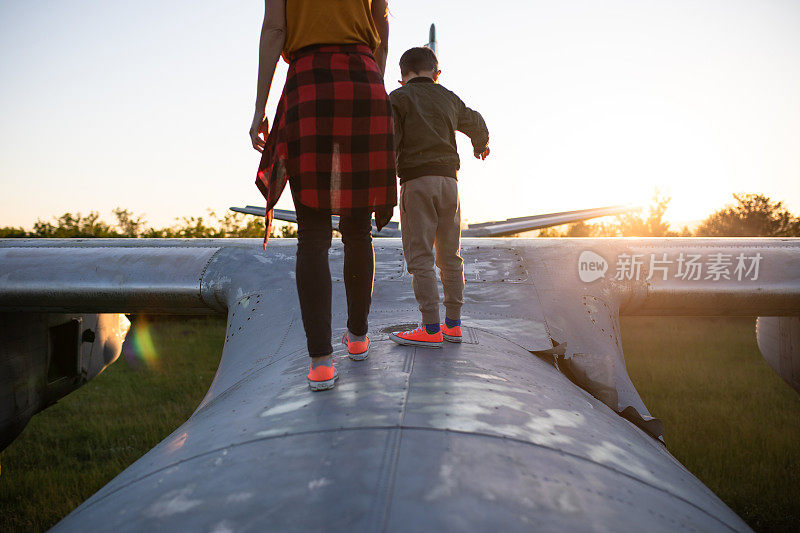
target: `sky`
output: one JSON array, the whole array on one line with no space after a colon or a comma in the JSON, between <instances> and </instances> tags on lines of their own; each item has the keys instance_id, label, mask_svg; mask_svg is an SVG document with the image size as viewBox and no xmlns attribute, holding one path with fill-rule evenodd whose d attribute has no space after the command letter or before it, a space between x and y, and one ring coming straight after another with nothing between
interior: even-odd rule
<instances>
[{"instance_id":1,"label":"sky","mask_svg":"<svg viewBox=\"0 0 800 533\"><path fill-rule=\"evenodd\" d=\"M399 86L398 56L409 47L425 44L430 23L436 23L442 83L483 115L490 130L491 155L485 162L473 159L468 138L458 134L462 163L459 179L463 218L473 222L630 202L647 205L656 187L673 198L665 218L677 226L700 219L731 201L734 192L762 192L800 214L800 1L774 0L583 0L486 2L479 0L391 0L389 54L385 83L388 92ZM211 209L221 215L231 206L265 203L253 182L260 156L252 147L247 133L253 116L260 28L264 6L259 0L126 1L116 0L2 0L0 10L0 226L31 226L66 212L98 211L110 223L116 206L144 215L150 226L169 226L177 216L199 216ZM271 120L285 78L286 64L279 64L267 107ZM277 207L292 208L288 187Z\"/></svg>"}]
</instances>

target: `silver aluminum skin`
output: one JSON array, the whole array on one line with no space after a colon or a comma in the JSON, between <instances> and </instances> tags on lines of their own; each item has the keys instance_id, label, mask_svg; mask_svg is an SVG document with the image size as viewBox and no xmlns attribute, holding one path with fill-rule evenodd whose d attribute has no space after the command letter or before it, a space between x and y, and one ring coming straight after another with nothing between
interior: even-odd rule
<instances>
[{"instance_id":1,"label":"silver aluminum skin","mask_svg":"<svg viewBox=\"0 0 800 533\"><path fill-rule=\"evenodd\" d=\"M115 312L228 313L226 340L218 372L203 402L183 425L60 522L54 531L115 530L274 531L315 529L359 531L441 530L578 531L749 531L748 526L670 455L660 440L662 424L650 415L627 376L619 337L619 314L676 315L800 316L800 242L795 239L466 239L463 244L467 281L464 310L465 342L438 350L398 346L388 340L387 332L416 323L419 316L398 239L376 241L376 276L370 321L371 353L365 362L350 361L339 344L335 352L341 378L334 390L312 394L305 383L308 361L294 282L295 240L271 240L265 252L259 240L136 240L0 241L0 309L4 312ZM614 280L613 273L587 284L578 278L578 258L587 249L610 261L621 253L761 253L762 259L758 280ZM341 243L336 240L330 256L334 283L334 340L341 338L346 320ZM582 389L551 364L567 371Z\"/></svg>"}]
</instances>

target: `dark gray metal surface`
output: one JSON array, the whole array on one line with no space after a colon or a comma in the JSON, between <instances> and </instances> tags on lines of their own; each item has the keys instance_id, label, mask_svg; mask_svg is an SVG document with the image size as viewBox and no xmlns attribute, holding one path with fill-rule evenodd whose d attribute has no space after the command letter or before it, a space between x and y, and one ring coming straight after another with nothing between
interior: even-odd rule
<instances>
[{"instance_id":1,"label":"dark gray metal surface","mask_svg":"<svg viewBox=\"0 0 800 533\"><path fill-rule=\"evenodd\" d=\"M693 240L465 240L463 247L467 281L464 314L468 342L438 351L396 346L386 333L419 318L398 240L376 241L376 278L370 324L373 349L367 362L351 362L337 343L340 380L334 391L312 394L304 383L308 362L294 284L294 240L272 240L264 253L259 239L236 241L96 241L83 243L15 241L13 249L48 247L63 266L54 279L27 275L29 283L59 286L59 305L84 305L80 297L71 302L66 294L77 275L66 260L78 245L95 248L98 263L117 251L130 258L137 250L153 260L152 249L198 252L197 262L161 293L178 295L172 310L228 310L227 336L219 370L202 404L186 423L67 517L55 530L140 530L149 528L195 530L375 529L643 530L747 530L747 526L647 433L659 434L659 422L651 418L627 376L619 340L618 312L656 313L687 296L683 314L790 314L800 308L800 287L794 282L800 251L799 241L758 239L729 242ZM649 253L660 246L672 252L702 252L731 248L764 255L759 278L745 284L662 280L614 280L610 274L587 283L578 278L578 259L587 248L607 259L611 274L618 254ZM15 271L24 260L9 253L11 242L1 241L0 253L0 299L10 278L18 306L42 305L41 300L27 300ZM118 278L121 293L128 282L177 274L145 261L141 270ZM343 285L334 283L334 341L343 333L346 315ZM553 367L529 352L551 350L592 395L577 387ZM124 301L112 297L115 312L157 307L147 298ZM337 241L330 256L334 278L341 272L341 245ZM86 291L107 291L108 278L102 277ZM201 272L193 291L187 280Z\"/></svg>"},{"instance_id":2,"label":"dark gray metal surface","mask_svg":"<svg viewBox=\"0 0 800 533\"><path fill-rule=\"evenodd\" d=\"M0 452L13 441L24 428L32 416L78 388L99 374L118 357L130 324L127 318L121 314L36 313L0 312ZM55 335L53 329L65 328L75 333L74 338Z\"/></svg>"},{"instance_id":3,"label":"dark gray metal surface","mask_svg":"<svg viewBox=\"0 0 800 533\"><path fill-rule=\"evenodd\" d=\"M208 313L209 309L200 297L199 287L204 267L218 248L200 247L159 248L149 247L126 248L82 247L55 248L43 243L39 247L19 248L13 242L0 246L0 309L7 311L62 311L110 312L128 309L145 312L165 312L177 308L186 313Z\"/></svg>"},{"instance_id":4,"label":"dark gray metal surface","mask_svg":"<svg viewBox=\"0 0 800 533\"><path fill-rule=\"evenodd\" d=\"M757 340L760 351L773 370L788 384L800 394L800 316L791 316L789 317L759 317L757 321Z\"/></svg>"},{"instance_id":5,"label":"dark gray metal surface","mask_svg":"<svg viewBox=\"0 0 800 533\"><path fill-rule=\"evenodd\" d=\"M429 38L428 43L425 45L433 50L434 54L438 54L437 49L438 48L437 44L436 35L435 24L431 24L429 31Z\"/></svg>"}]
</instances>

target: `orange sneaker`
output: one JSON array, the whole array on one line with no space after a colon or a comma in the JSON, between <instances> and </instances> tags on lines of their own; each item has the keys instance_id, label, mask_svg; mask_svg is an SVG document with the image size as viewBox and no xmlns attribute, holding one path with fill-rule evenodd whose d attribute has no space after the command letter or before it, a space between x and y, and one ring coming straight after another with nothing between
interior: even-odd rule
<instances>
[{"instance_id":1,"label":"orange sneaker","mask_svg":"<svg viewBox=\"0 0 800 533\"><path fill-rule=\"evenodd\" d=\"M364 334L364 341L349 341L349 331L344 334L341 342L346 345L348 349L348 357L354 361L362 361L367 359L370 345L370 339Z\"/></svg>"},{"instance_id":2,"label":"orange sneaker","mask_svg":"<svg viewBox=\"0 0 800 533\"><path fill-rule=\"evenodd\" d=\"M319 365L315 368L311 368L307 377L309 386L312 391L319 391L331 389L335 386L335 382L339 377L332 362L330 366L324 365Z\"/></svg>"},{"instance_id":3,"label":"orange sneaker","mask_svg":"<svg viewBox=\"0 0 800 533\"><path fill-rule=\"evenodd\" d=\"M423 347L442 348L443 342L443 336L441 331L432 334L428 333L423 325L416 329L411 331L404 331L393 333L389 336L393 341L401 345L421 346Z\"/></svg>"},{"instance_id":4,"label":"orange sneaker","mask_svg":"<svg viewBox=\"0 0 800 533\"><path fill-rule=\"evenodd\" d=\"M444 339L450 342L457 343L462 343L462 331L460 326L448 327L444 322L440 326L442 333Z\"/></svg>"}]
</instances>

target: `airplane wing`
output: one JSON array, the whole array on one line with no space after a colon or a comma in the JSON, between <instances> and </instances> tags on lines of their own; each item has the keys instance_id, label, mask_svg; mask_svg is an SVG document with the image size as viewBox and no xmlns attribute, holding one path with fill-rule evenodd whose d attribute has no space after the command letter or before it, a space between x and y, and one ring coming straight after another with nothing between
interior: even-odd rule
<instances>
[{"instance_id":1,"label":"airplane wing","mask_svg":"<svg viewBox=\"0 0 800 533\"><path fill-rule=\"evenodd\" d=\"M624 205L606 207L546 214L523 217L511 218L506 220L472 224L462 231L462 237L500 237L513 235L528 231L581 221L604 216L639 210L638 206Z\"/></svg>"},{"instance_id":2,"label":"airplane wing","mask_svg":"<svg viewBox=\"0 0 800 533\"><path fill-rule=\"evenodd\" d=\"M605 207L513 218L504 220L472 224L462 230L462 237L498 237L509 236L532 230L539 229L632 211L639 210L638 206L624 205L618 205ZM400 237L399 223L392 221L385 228L378 232L373 218L373 237ZM244 208L238 207L230 207L231 211L260 216L265 216L265 208L256 206L248 206ZM296 215L294 211L274 209L274 219L296 223ZM333 229L338 229L338 216L332 216Z\"/></svg>"},{"instance_id":3,"label":"airplane wing","mask_svg":"<svg viewBox=\"0 0 800 533\"><path fill-rule=\"evenodd\" d=\"M266 208L257 206L248 205L245 207L230 207L229 209L235 212L263 217L266 215ZM274 219L283 221L296 223L297 221L295 212L290 210L274 209L273 212Z\"/></svg>"},{"instance_id":4,"label":"airplane wing","mask_svg":"<svg viewBox=\"0 0 800 533\"><path fill-rule=\"evenodd\" d=\"M375 237L400 237L399 223L395 221L391 221L379 231L378 230L374 217L371 221L372 229L372 235ZM231 211L264 217L266 213L266 208L262 207L248 205L244 208L238 207L229 207ZM291 210L275 209L273 211L274 219L289 222L296 223L297 219L295 211ZM331 215L332 229L338 231L339 219L339 215Z\"/></svg>"},{"instance_id":5,"label":"airplane wing","mask_svg":"<svg viewBox=\"0 0 800 533\"><path fill-rule=\"evenodd\" d=\"M464 342L433 353L393 344L387 334L415 323L419 315L398 239L375 243L376 270L370 322L371 354L367 361L351 362L340 344L334 348L341 380L333 391L311 394L304 381L308 366L304 331L295 292L295 239L275 239L262 251L260 239L0 239L0 365L4 382L0 384L0 413L38 401L37 390L76 372L67 358L52 367L49 347L91 346L98 338L77 326L33 328L47 316L92 312L227 313L226 337L219 369L202 403L183 425L55 526L54 531L263 529L404 530L525 530L540 522L558 529L748 530L748 526L668 453L658 439L662 424L650 415L627 375L620 339L618 315L800 315L800 240L791 239L536 239L464 239L465 283ZM334 337L346 329L346 300L342 278L343 245L336 240L332 251ZM306 513L309 500L338 502L324 513ZM679 259L689 257L704 270L697 278Z\"/></svg>"}]
</instances>

